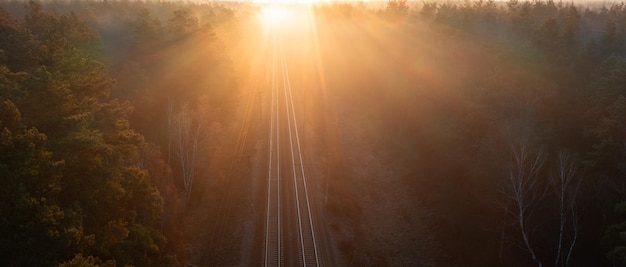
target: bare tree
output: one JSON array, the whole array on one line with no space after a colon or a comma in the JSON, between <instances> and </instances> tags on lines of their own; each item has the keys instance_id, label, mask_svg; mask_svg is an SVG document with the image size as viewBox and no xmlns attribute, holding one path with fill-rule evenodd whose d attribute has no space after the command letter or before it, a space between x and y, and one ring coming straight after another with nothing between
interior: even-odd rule
<instances>
[{"instance_id":1,"label":"bare tree","mask_svg":"<svg viewBox=\"0 0 626 267\"><path fill-rule=\"evenodd\" d=\"M529 252L533 260L540 267L544 265L537 255L531 243L531 234L532 230L529 226L529 221L536 206L545 195L547 188L540 181L540 173L545 161L542 149L535 150L530 148L527 142L520 141L512 148L513 156L513 160L509 170L506 189L504 193L513 203L513 207L507 210L515 219L515 221L518 226L522 236L524 246Z\"/></svg>"},{"instance_id":2,"label":"bare tree","mask_svg":"<svg viewBox=\"0 0 626 267\"><path fill-rule=\"evenodd\" d=\"M177 116L177 123L176 127L177 135L175 135L177 147L177 155L179 160L185 192L185 206L188 205L192 190L198 158L198 152L200 144L201 134L203 123L201 119L195 118L189 109L188 105L183 105Z\"/></svg>"},{"instance_id":3,"label":"bare tree","mask_svg":"<svg viewBox=\"0 0 626 267\"><path fill-rule=\"evenodd\" d=\"M576 202L576 198L579 190L580 182L578 178L578 165L576 160L568 153L564 151L560 151L558 157L557 173L554 177L552 184L556 192L557 197L559 201L559 235L557 247L557 252L555 258L555 266L559 266L559 263L569 266L569 262L577 239L578 231L578 212ZM571 220L571 232L570 243L566 255L563 250L564 242L564 237L566 230L566 223Z\"/></svg>"},{"instance_id":4,"label":"bare tree","mask_svg":"<svg viewBox=\"0 0 626 267\"><path fill-rule=\"evenodd\" d=\"M570 245L568 249L568 252L565 259L565 266L569 266L572 254L578 237L578 233L580 228L579 224L580 220L580 216L579 212L578 207L577 205L573 205L571 211L571 217L572 229Z\"/></svg>"}]
</instances>

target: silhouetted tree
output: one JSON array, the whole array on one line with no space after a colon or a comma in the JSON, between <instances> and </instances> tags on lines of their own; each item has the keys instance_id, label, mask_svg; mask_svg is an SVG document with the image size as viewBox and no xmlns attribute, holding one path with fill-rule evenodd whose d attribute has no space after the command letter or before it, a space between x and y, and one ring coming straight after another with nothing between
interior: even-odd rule
<instances>
[{"instance_id":1,"label":"silhouetted tree","mask_svg":"<svg viewBox=\"0 0 626 267\"><path fill-rule=\"evenodd\" d=\"M189 35L196 32L199 28L199 23L197 18L190 13L189 9L180 9L173 11L173 15L168 21L167 27L170 35L175 40Z\"/></svg>"},{"instance_id":2,"label":"silhouetted tree","mask_svg":"<svg viewBox=\"0 0 626 267\"><path fill-rule=\"evenodd\" d=\"M137 16L133 22L133 28L134 42L138 49L150 49L157 44L163 39L164 35L162 28L161 23L159 19L153 16L149 10L144 8L137 15Z\"/></svg>"}]
</instances>

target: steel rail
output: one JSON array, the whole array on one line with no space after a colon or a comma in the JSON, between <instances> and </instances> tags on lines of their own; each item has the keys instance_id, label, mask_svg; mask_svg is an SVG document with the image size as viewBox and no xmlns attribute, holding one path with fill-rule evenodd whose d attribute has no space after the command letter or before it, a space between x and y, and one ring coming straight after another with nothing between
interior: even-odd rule
<instances>
[{"instance_id":1,"label":"steel rail","mask_svg":"<svg viewBox=\"0 0 626 267\"><path fill-rule=\"evenodd\" d=\"M296 200L301 250L302 254L302 262L303 266L308 266L308 260L314 261L313 266L319 266L319 253L318 253L313 221L312 216L308 191L302 156L302 152L297 123L297 118L294 106L292 87L289 78L289 72L286 59L284 46L281 39L280 45L280 49L283 73L283 79L285 98L285 102L287 110L287 119L289 126L289 136L293 171L294 187ZM296 141L298 160L298 164L295 161L292 128L293 126ZM310 232L310 239L312 244L312 248L308 248L309 244L305 242L305 230ZM301 196L304 196L306 211L301 211L302 206L300 202ZM298 179L296 169L299 163L301 179ZM315 259L308 259L307 256L311 249ZM301 183L304 188L304 192L299 192L298 186ZM305 216L309 220L303 220L303 213L306 212ZM290 124L293 119L293 125Z\"/></svg>"},{"instance_id":2,"label":"steel rail","mask_svg":"<svg viewBox=\"0 0 626 267\"><path fill-rule=\"evenodd\" d=\"M270 117L269 158L267 198L266 222L265 245L265 266L281 266L282 260L281 214L280 195L280 140L279 125L278 102L278 85L277 60L276 56L277 52L275 43L272 43L272 68L271 89L272 93ZM272 177L274 163L276 165L275 178ZM271 190L275 182L275 190ZM274 157L276 157L275 163L272 162ZM277 203L273 203L274 198ZM276 146L276 151L273 150Z\"/></svg>"}]
</instances>

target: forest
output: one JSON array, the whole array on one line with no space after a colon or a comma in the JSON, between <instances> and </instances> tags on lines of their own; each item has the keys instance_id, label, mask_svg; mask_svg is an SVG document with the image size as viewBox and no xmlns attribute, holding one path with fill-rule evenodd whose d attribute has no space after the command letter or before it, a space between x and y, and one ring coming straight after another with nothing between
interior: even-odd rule
<instances>
[{"instance_id":1,"label":"forest","mask_svg":"<svg viewBox=\"0 0 626 267\"><path fill-rule=\"evenodd\" d=\"M626 3L494 0L409 2L404 0L382 2L336 2L310 4L308 8L315 19L315 56L319 76L305 78L293 83L312 90L303 106L311 167L320 178L312 183L335 266L626 266ZM264 136L263 111L249 123L241 119L250 109L263 31L259 16L262 4L233 2L105 1L0 1L0 266L250 266L250 225L260 211L255 210L254 156ZM250 127L247 146L237 138L242 127Z\"/></svg>"},{"instance_id":2,"label":"forest","mask_svg":"<svg viewBox=\"0 0 626 267\"><path fill-rule=\"evenodd\" d=\"M626 117L624 113L626 26L624 4L582 4L547 1L467 1L462 3L426 2L415 7L404 1L390 1L384 9L370 10L361 5L339 4L318 8L320 45L322 51L331 105L342 140L334 143L344 147L331 175L331 189L337 196L328 213L344 220L338 224L349 236L362 237L353 241L347 237L338 245L353 265L399 266L624 266L624 184Z\"/></svg>"}]
</instances>

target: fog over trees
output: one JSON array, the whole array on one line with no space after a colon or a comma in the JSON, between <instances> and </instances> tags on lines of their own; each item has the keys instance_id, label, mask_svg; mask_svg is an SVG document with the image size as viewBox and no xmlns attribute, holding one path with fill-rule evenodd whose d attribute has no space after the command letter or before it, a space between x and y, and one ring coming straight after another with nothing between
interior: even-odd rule
<instances>
[{"instance_id":1,"label":"fog over trees","mask_svg":"<svg viewBox=\"0 0 626 267\"><path fill-rule=\"evenodd\" d=\"M311 46L316 53L299 55L292 66L314 57L315 76L293 72L293 86L306 87L306 98L294 108L307 114L300 123L307 157L319 210L337 265L358 266L626 266L626 5L622 3L571 3L550 1L486 0L456 2L392 0L376 4L360 2L317 3L307 9L314 15L315 43L303 45L294 39L293 46ZM0 266L204 266L247 265L249 226L264 206L255 204L255 159L266 130L264 104L268 96L251 88L266 74L256 66L264 32L259 17L262 5L249 3L202 3L155 1L5 1L0 3ZM250 132L241 138L240 128Z\"/></svg>"}]
</instances>

